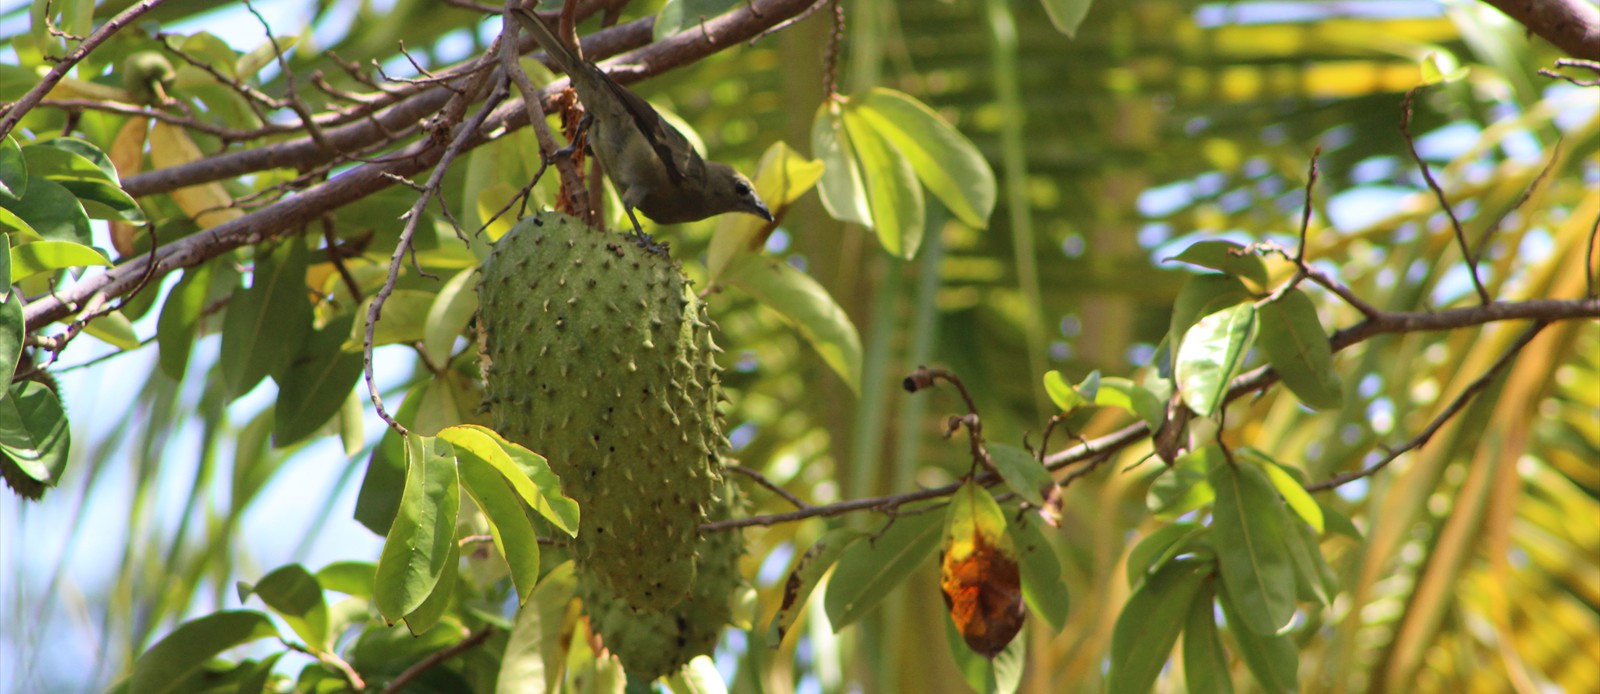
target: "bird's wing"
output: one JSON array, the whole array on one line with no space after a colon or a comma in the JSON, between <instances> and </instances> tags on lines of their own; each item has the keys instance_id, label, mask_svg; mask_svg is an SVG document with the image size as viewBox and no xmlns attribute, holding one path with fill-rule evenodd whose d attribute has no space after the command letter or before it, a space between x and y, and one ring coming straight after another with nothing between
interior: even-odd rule
<instances>
[{"instance_id":1,"label":"bird's wing","mask_svg":"<svg viewBox=\"0 0 1600 694\"><path fill-rule=\"evenodd\" d=\"M675 184L680 183L687 177L697 177L704 164L703 160L681 132L665 121L649 103L630 90L617 83L596 67L594 72L599 75L604 86L612 92L625 107L637 128L663 163L668 174Z\"/></svg>"}]
</instances>

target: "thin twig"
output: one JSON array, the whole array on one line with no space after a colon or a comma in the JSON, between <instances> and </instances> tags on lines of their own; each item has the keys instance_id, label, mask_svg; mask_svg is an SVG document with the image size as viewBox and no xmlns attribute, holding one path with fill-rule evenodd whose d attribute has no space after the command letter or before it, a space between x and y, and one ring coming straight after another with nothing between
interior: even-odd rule
<instances>
[{"instance_id":1,"label":"thin twig","mask_svg":"<svg viewBox=\"0 0 1600 694\"><path fill-rule=\"evenodd\" d=\"M408 684L427 671L454 657L483 644L494 633L494 627L486 625L471 633L461 641L432 654L403 671L384 687L379 694L398 694Z\"/></svg>"},{"instance_id":2,"label":"thin twig","mask_svg":"<svg viewBox=\"0 0 1600 694\"><path fill-rule=\"evenodd\" d=\"M1478 275L1477 258L1468 243L1460 221L1456 215L1442 188L1432 175L1431 169L1417 149L1410 127L1412 120L1414 98L1421 86L1407 92L1402 103L1402 116L1400 129L1407 143L1414 160L1418 165L1426 183L1437 199L1450 222L1457 242L1461 250L1475 289L1482 304L1488 304L1493 301Z\"/></svg>"},{"instance_id":3,"label":"thin twig","mask_svg":"<svg viewBox=\"0 0 1600 694\"><path fill-rule=\"evenodd\" d=\"M1416 436L1399 447L1392 450L1380 460L1361 470L1339 475L1324 481L1304 486L1307 491L1321 491L1335 488L1342 485L1377 473L1405 453L1423 446L1451 419L1463 409L1477 395L1489 386L1512 361L1515 356L1541 331L1551 323L1544 321L1535 321L1488 370L1470 384L1437 416Z\"/></svg>"},{"instance_id":4,"label":"thin twig","mask_svg":"<svg viewBox=\"0 0 1600 694\"><path fill-rule=\"evenodd\" d=\"M773 482L758 471L742 465L727 465L725 469L749 477L761 486L771 491L799 509L807 509L811 506L792 493Z\"/></svg>"}]
</instances>

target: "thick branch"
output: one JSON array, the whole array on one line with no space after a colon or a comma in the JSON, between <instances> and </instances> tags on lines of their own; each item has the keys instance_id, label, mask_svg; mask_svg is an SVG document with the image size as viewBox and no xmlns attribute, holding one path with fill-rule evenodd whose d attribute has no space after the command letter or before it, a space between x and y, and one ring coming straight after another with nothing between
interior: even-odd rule
<instances>
[{"instance_id":1,"label":"thick branch","mask_svg":"<svg viewBox=\"0 0 1600 694\"><path fill-rule=\"evenodd\" d=\"M1600 9L1584 0L1482 0L1573 57L1600 61Z\"/></svg>"},{"instance_id":2,"label":"thick branch","mask_svg":"<svg viewBox=\"0 0 1600 694\"><path fill-rule=\"evenodd\" d=\"M326 182L247 215L163 246L148 256L132 258L106 272L29 303L25 312L29 332L68 316L93 297L107 299L123 295L137 286L147 271L154 282L174 270L199 264L222 253L297 229L329 211L375 193L438 162L444 149L424 139L381 161L363 164ZM758 35L764 29L804 10L811 0L770 0L758 4L759 17L743 9L704 23L703 30L687 32L624 57L643 66L638 70L625 73L635 79L682 65ZM141 195L245 173L226 155L219 156L145 176L185 169L183 177L170 177L157 186L134 188L131 176L124 187ZM505 131L528 123L520 101L503 105L488 116L481 131L502 136ZM322 155L308 138L297 152L271 145L260 151L274 163L256 168L301 165L291 157L315 158ZM410 112L422 101L431 107L411 115L413 120L439 111L454 93L440 88L436 103L422 97L397 105L393 110ZM325 131L326 140L342 147L341 128ZM465 152L490 140L479 134L465 143ZM545 100L565 83L556 83L542 91ZM194 171L203 170L205 175L195 178Z\"/></svg>"}]
</instances>

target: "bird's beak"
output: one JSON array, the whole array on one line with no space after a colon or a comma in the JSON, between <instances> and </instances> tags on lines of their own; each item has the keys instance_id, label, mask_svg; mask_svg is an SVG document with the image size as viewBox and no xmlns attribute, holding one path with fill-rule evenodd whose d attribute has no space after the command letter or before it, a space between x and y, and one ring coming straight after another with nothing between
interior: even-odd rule
<instances>
[{"instance_id":1,"label":"bird's beak","mask_svg":"<svg viewBox=\"0 0 1600 694\"><path fill-rule=\"evenodd\" d=\"M750 213L762 218L768 222L774 221L774 217L766 206L764 202L756 199L754 209L748 210Z\"/></svg>"}]
</instances>

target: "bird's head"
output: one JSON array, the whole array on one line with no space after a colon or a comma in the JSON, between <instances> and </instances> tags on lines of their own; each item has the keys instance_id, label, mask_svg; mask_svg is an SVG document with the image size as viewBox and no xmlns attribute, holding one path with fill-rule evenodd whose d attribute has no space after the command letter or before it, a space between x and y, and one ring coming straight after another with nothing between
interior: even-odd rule
<instances>
[{"instance_id":1,"label":"bird's head","mask_svg":"<svg viewBox=\"0 0 1600 694\"><path fill-rule=\"evenodd\" d=\"M728 165L717 162L707 162L706 191L705 189L707 209L714 214L729 212L743 212L757 216L767 221L773 221L774 217L756 192L753 183L746 177Z\"/></svg>"}]
</instances>

